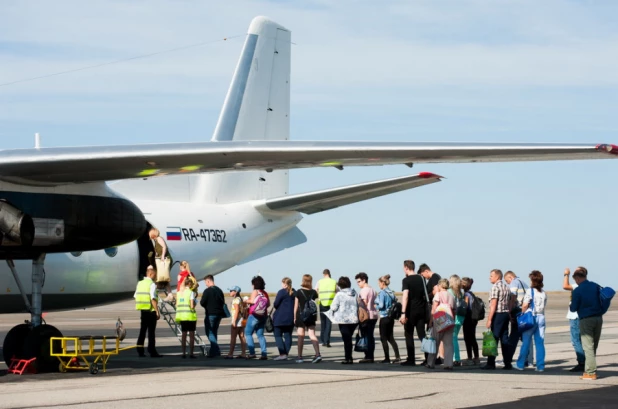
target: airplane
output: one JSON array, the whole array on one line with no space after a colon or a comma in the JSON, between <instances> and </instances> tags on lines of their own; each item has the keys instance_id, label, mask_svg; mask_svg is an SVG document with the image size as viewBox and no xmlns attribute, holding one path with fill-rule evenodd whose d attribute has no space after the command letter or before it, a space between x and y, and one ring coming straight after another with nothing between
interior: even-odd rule
<instances>
[{"instance_id":1,"label":"airplane","mask_svg":"<svg viewBox=\"0 0 618 409\"><path fill-rule=\"evenodd\" d=\"M136 284L146 269L153 246L147 233L153 225L161 231L175 260L188 260L196 277L220 273L232 267L304 243L307 239L297 225L305 214L312 214L388 194L436 183L443 177L427 172L301 194L289 194L288 169L326 167L341 170L348 166L406 165L410 169L414 164L602 159L617 158L618 146L609 144L510 144L415 142L406 143L370 142L306 142L289 140L290 107L291 31L264 16L252 20L212 138L209 142L43 148L0 150L0 259L7 262L0 269L0 288L6 289L0 298L0 313L30 311L31 321L11 328L3 343L3 358L8 363L13 356L35 357L39 371L57 371L57 362L49 356L50 338L62 333L42 320L43 304L46 310L80 308L132 298ZM30 289L22 284L29 279Z\"/></svg>"}]
</instances>

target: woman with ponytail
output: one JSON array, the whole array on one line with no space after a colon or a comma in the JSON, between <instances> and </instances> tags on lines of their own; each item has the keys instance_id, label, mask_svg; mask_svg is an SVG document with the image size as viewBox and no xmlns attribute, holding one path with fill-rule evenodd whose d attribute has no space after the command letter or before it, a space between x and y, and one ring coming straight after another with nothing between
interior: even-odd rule
<instances>
[{"instance_id":1,"label":"woman with ponytail","mask_svg":"<svg viewBox=\"0 0 618 409\"><path fill-rule=\"evenodd\" d=\"M391 363L388 344L390 343L394 351L396 359L391 362L394 363L400 363L401 361L398 346L394 337L394 326L395 320L388 315L392 305L397 301L394 292L389 288L390 282L390 275L386 275L379 278L378 283L381 290L376 297L375 304L380 317L379 326L380 339L384 351L385 359L380 363Z\"/></svg>"},{"instance_id":2,"label":"woman with ponytail","mask_svg":"<svg viewBox=\"0 0 618 409\"><path fill-rule=\"evenodd\" d=\"M292 281L289 277L282 278L282 287L277 294L273 305L275 309L273 317L274 331L274 335L279 354L274 360L287 360L289 352L291 348L292 340L292 335L294 327L294 295L295 291L292 285Z\"/></svg>"}]
</instances>

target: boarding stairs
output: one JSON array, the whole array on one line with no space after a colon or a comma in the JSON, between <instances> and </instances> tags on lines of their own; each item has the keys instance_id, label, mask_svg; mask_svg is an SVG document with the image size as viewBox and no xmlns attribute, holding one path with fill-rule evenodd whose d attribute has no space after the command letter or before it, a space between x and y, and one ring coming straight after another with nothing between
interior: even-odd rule
<instances>
[{"instance_id":1,"label":"boarding stairs","mask_svg":"<svg viewBox=\"0 0 618 409\"><path fill-rule=\"evenodd\" d=\"M182 341L182 336L181 325L175 321L176 310L175 306L176 305L164 300L167 298L167 293L160 293L158 303L157 303L160 315L165 321L181 343ZM195 333L194 348L199 348L204 356L208 354L208 348L196 330ZM188 350L189 338L187 334L187 352Z\"/></svg>"}]
</instances>

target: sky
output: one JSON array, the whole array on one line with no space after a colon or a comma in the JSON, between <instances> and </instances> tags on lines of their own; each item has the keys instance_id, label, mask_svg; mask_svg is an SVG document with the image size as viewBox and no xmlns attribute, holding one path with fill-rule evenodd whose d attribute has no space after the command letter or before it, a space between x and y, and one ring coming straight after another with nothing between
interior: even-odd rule
<instances>
[{"instance_id":1,"label":"sky","mask_svg":"<svg viewBox=\"0 0 618 409\"><path fill-rule=\"evenodd\" d=\"M0 2L0 149L33 147L35 131L40 133L43 147L79 145L209 141L252 17L266 15L292 31L291 138L295 140L386 141L618 143L618 3L611 1L349 1L163 1L38 1ZM511 270L525 278L534 268L544 273L546 289L560 290L564 267L586 266L593 282L618 287L613 261L618 220L614 212L618 194L613 190L618 160L499 164L435 164L362 168L292 170L290 181L291 194L427 171L445 176L440 183L305 217L299 225L308 238L308 243L229 270L216 278L221 288L237 284L248 291L251 277L259 271L274 292L285 275L298 284L303 273L319 277L326 267L337 277L365 271L376 288L378 276L390 274L398 291L404 259L426 264L443 276L454 274L475 278L474 290L487 290L490 269ZM7 85L2 84L200 43L204 45L81 71Z\"/></svg>"}]
</instances>

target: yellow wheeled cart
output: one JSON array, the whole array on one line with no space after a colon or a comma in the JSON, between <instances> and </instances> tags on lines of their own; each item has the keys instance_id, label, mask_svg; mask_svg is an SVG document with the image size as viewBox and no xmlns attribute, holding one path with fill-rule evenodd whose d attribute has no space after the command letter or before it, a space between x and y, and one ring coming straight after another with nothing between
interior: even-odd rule
<instances>
[{"instance_id":1,"label":"yellow wheeled cart","mask_svg":"<svg viewBox=\"0 0 618 409\"><path fill-rule=\"evenodd\" d=\"M120 351L136 348L138 346L133 346L120 348L120 340L118 337L96 336L82 336L80 337L52 337L50 340L50 355L58 358L60 362L59 368L60 372L66 372L69 370L87 370L92 374L97 374L99 370L99 363L102 363L103 372L105 372L107 362L112 355L118 355Z\"/></svg>"}]
</instances>

